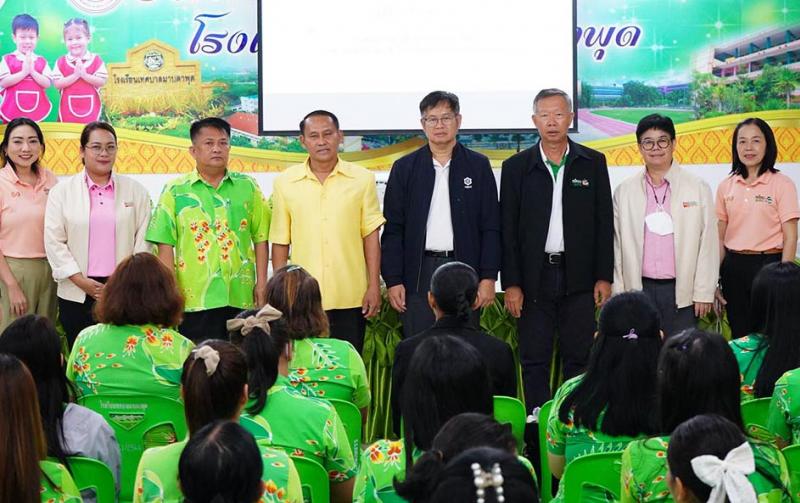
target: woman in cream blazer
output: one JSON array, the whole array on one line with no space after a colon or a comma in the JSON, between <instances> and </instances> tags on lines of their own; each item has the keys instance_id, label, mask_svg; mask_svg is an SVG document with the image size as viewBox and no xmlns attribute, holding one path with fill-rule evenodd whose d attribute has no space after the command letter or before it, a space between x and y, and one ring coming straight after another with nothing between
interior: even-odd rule
<instances>
[{"instance_id":1,"label":"woman in cream blazer","mask_svg":"<svg viewBox=\"0 0 800 503\"><path fill-rule=\"evenodd\" d=\"M149 246L144 239L151 212L151 204L148 192L142 185L131 178L113 173L113 167L117 149L116 134L111 124L96 121L85 126L80 139L80 152L85 169L50 190L45 215L45 250L56 281L60 320L65 330L70 347L81 330L93 324L92 307L102 293L103 284L119 262L126 257L140 251L149 251Z\"/></svg>"},{"instance_id":2,"label":"woman in cream blazer","mask_svg":"<svg viewBox=\"0 0 800 503\"><path fill-rule=\"evenodd\" d=\"M612 287L614 292L641 290L651 298L661 314L663 331L668 336L695 325L696 319L706 315L712 308L718 279L719 255L717 221L711 189L705 181L683 169L673 158L675 146L675 128L670 118L655 114L642 118L636 132L640 152L645 162L645 168L621 183L614 191L615 255L614 281Z\"/></svg>"}]
</instances>

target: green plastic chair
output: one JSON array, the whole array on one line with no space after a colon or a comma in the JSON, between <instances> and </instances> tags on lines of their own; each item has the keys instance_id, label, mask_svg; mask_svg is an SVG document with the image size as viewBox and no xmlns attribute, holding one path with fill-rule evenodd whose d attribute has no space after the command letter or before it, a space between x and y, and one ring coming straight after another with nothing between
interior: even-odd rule
<instances>
[{"instance_id":1,"label":"green plastic chair","mask_svg":"<svg viewBox=\"0 0 800 503\"><path fill-rule=\"evenodd\" d=\"M800 445L793 445L787 447L782 450L788 469L790 478L790 489L793 502L800 502Z\"/></svg>"},{"instance_id":2,"label":"green plastic chair","mask_svg":"<svg viewBox=\"0 0 800 503\"><path fill-rule=\"evenodd\" d=\"M72 472L72 475L78 489L82 492L90 489L94 491L97 503L114 503L116 499L116 493L113 475L109 467L99 460L85 457L76 456L68 458Z\"/></svg>"},{"instance_id":3,"label":"green plastic chair","mask_svg":"<svg viewBox=\"0 0 800 503\"><path fill-rule=\"evenodd\" d=\"M767 423L769 412L770 397L760 398L743 402L741 406L742 418L746 428L751 424L765 427Z\"/></svg>"},{"instance_id":4,"label":"green plastic chair","mask_svg":"<svg viewBox=\"0 0 800 503\"><path fill-rule=\"evenodd\" d=\"M539 448L541 471L540 494L542 503L548 503L553 499L552 488L552 475L549 466L546 434L547 430L547 423L553 403L551 399L545 403L540 407L538 423Z\"/></svg>"},{"instance_id":5,"label":"green plastic chair","mask_svg":"<svg viewBox=\"0 0 800 503\"><path fill-rule=\"evenodd\" d=\"M263 440L272 441L272 435L268 428L246 415L240 415L239 420L239 424L257 440Z\"/></svg>"},{"instance_id":6,"label":"green plastic chair","mask_svg":"<svg viewBox=\"0 0 800 503\"><path fill-rule=\"evenodd\" d=\"M360 459L362 432L362 416L360 410L352 402L336 399L328 399L329 403L333 406L342 422L349 441L350 441L353 453L356 459Z\"/></svg>"},{"instance_id":7,"label":"green plastic chair","mask_svg":"<svg viewBox=\"0 0 800 503\"><path fill-rule=\"evenodd\" d=\"M621 461L622 451L614 451L587 455L576 458L567 464L561 483L564 487L564 501L582 501L583 487L589 484L603 488L614 494L614 499L618 501L621 495Z\"/></svg>"},{"instance_id":8,"label":"green plastic chair","mask_svg":"<svg viewBox=\"0 0 800 503\"><path fill-rule=\"evenodd\" d=\"M505 396L494 396L494 418L500 423L506 424L507 423L511 425L512 433L517 441L517 449L519 453L524 452L525 445L524 440L524 433L527 416L524 404L516 398Z\"/></svg>"},{"instance_id":9,"label":"green plastic chair","mask_svg":"<svg viewBox=\"0 0 800 503\"><path fill-rule=\"evenodd\" d=\"M141 455L146 448L167 445L186 438L187 431L184 414L184 407L181 402L160 396L146 395L133 396L129 395L87 395L78 399L78 403L102 415L113 429L119 444L121 455L120 501L132 501L136 472Z\"/></svg>"},{"instance_id":10,"label":"green plastic chair","mask_svg":"<svg viewBox=\"0 0 800 503\"><path fill-rule=\"evenodd\" d=\"M325 469L317 462L307 458L295 456L290 456L297 470L300 479L303 495L304 503L329 503L330 499L330 491L328 475Z\"/></svg>"}]
</instances>

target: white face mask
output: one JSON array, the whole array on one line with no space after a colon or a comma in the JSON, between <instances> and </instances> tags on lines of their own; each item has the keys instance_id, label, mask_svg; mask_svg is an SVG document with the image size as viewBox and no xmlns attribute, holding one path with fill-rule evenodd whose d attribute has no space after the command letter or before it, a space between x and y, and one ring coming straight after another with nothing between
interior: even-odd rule
<instances>
[{"instance_id":1,"label":"white face mask","mask_svg":"<svg viewBox=\"0 0 800 503\"><path fill-rule=\"evenodd\" d=\"M645 217L645 222L649 231L660 236L665 236L673 234L674 230L673 221L670 214L660 208L659 210L650 214Z\"/></svg>"}]
</instances>

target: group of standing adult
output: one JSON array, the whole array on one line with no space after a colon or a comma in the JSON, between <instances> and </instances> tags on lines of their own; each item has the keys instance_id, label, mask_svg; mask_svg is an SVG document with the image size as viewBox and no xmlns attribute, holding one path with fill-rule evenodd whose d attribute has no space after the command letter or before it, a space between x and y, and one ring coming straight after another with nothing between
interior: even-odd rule
<instances>
[{"instance_id":1,"label":"group of standing adult","mask_svg":"<svg viewBox=\"0 0 800 503\"><path fill-rule=\"evenodd\" d=\"M428 297L433 272L444 263L459 261L473 268L479 279L471 323L477 324L480 308L494 302L497 276L500 271L507 309L518 321L519 344L527 405L530 410L550 398L549 369L556 334L567 379L583 371L595 328L595 311L616 291L643 290L658 307L667 336L689 327L716 304L726 304L734 336L746 335L750 282L764 263L795 258L799 209L794 183L775 169L777 146L771 128L761 119L747 119L734 130L732 174L718 188L715 206L708 183L681 167L674 158L677 137L671 119L655 114L640 120L635 137L646 167L611 191L605 155L570 140L567 133L573 121L572 102L564 91L546 88L535 97L532 117L541 141L503 162L499 195L488 157L464 147L457 139L461 118L458 96L438 90L420 102L421 125L429 143L396 161L391 171L381 212L373 173L337 155L344 136L334 113L314 110L300 121L300 140L308 152L307 160L277 176L269 203L252 177L229 170L230 126L222 119L206 118L191 124L191 153L197 169L167 183L153 212L146 190L138 182L114 172L118 141L113 127L105 123L88 124L79 138L83 171L60 183L41 164L45 140L36 122L21 118L8 123L0 149L5 166L0 171L0 298L3 328L15 317L32 311L55 319L56 305L70 344L82 329L92 324L92 305L102 295L104 283L124 257L157 246L159 258L174 271L186 304L179 331L194 341L225 332L225 322L243 310L266 304L268 241L272 242L272 268L301 267L318 280L332 336L350 341L359 351L363 344L366 318L376 315L381 305L380 276L385 281L391 306L402 314L404 338L433 326L434 316Z\"/></svg>"}]
</instances>

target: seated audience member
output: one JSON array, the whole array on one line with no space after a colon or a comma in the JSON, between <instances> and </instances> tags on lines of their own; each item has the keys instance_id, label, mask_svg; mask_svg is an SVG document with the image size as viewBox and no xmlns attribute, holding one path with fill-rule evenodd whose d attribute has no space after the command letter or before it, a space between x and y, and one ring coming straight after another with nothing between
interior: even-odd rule
<instances>
[{"instance_id":1,"label":"seated audience member","mask_svg":"<svg viewBox=\"0 0 800 503\"><path fill-rule=\"evenodd\" d=\"M730 344L738 363L742 381L741 386L741 401L772 396L775 383L781 375L790 370L800 366L800 266L792 262L778 262L765 265L753 280L749 319L752 323L751 334L731 341Z\"/></svg>"},{"instance_id":2,"label":"seated audience member","mask_svg":"<svg viewBox=\"0 0 800 503\"><path fill-rule=\"evenodd\" d=\"M623 450L631 440L657 433L657 423L653 412L656 402L657 365L663 334L660 330L660 315L652 301L642 292L626 292L614 296L603 306L599 320L599 330L590 354L586 372L565 382L556 393L548 422L547 433L548 460L551 472L557 479L562 477L566 464L586 454ZM585 492L584 500L605 502L604 495L598 487ZM563 483L554 500L563 502Z\"/></svg>"},{"instance_id":3,"label":"seated audience member","mask_svg":"<svg viewBox=\"0 0 800 503\"><path fill-rule=\"evenodd\" d=\"M234 421L216 421L201 428L187 443L181 454L179 462L179 481L186 503L254 503L259 501L265 489L262 480L263 463L259 449L252 435Z\"/></svg>"},{"instance_id":4,"label":"seated audience member","mask_svg":"<svg viewBox=\"0 0 800 503\"><path fill-rule=\"evenodd\" d=\"M383 439L372 444L363 452L354 491L354 501L360 503L397 501L393 484L394 480L403 480L411 465L427 450L431 449L434 437L444 423L454 416L467 411L493 415L493 401L489 376L487 367L477 350L456 336L440 335L428 338L419 345L411 360L401 402L405 437L395 441Z\"/></svg>"},{"instance_id":5,"label":"seated audience member","mask_svg":"<svg viewBox=\"0 0 800 503\"><path fill-rule=\"evenodd\" d=\"M183 363L195 345L172 328L179 323L183 308L183 301L177 288L174 275L152 254L142 252L124 259L109 278L95 307L96 316L100 323L84 329L79 335L72 349L67 366L67 377L76 385L79 396L94 394L152 394L174 399L180 399L179 388Z\"/></svg>"},{"instance_id":6,"label":"seated audience member","mask_svg":"<svg viewBox=\"0 0 800 503\"><path fill-rule=\"evenodd\" d=\"M29 503L56 501L67 503L81 503L81 496L67 468L59 463L47 460L47 443L42 427L42 422L37 404L35 383L30 373L20 360L12 355L0 353L0 438L3 442L0 457L0 502Z\"/></svg>"},{"instance_id":7,"label":"seated audience member","mask_svg":"<svg viewBox=\"0 0 800 503\"><path fill-rule=\"evenodd\" d=\"M391 402L395 432L399 434L400 416L400 403L399 399L406 377L408 363L416 348L426 338L437 334L448 333L460 337L478 350L483 357L489 369L492 380L493 394L516 397L516 366L511 348L508 344L476 328L474 324L473 313L478 292L479 278L474 269L468 265L460 262L450 262L439 267L433 274L427 298L436 320L432 327L414 336L400 342L396 348L392 372L392 385Z\"/></svg>"},{"instance_id":8,"label":"seated audience member","mask_svg":"<svg viewBox=\"0 0 800 503\"><path fill-rule=\"evenodd\" d=\"M134 503L179 502L183 498L178 482L179 459L189 440L203 427L218 420L238 421L241 412L247 401L247 365L243 354L232 344L219 340L208 340L195 348L184 364L181 380L181 390L184 401L188 435L186 440L162 447L151 448L145 451L138 466L134 491ZM296 469L287 454L281 450L270 447L263 440L257 443L263 459L262 479L268 489L262 501L271 502L276 494L283 494L283 502L302 503L302 491Z\"/></svg>"},{"instance_id":9,"label":"seated audience member","mask_svg":"<svg viewBox=\"0 0 800 503\"><path fill-rule=\"evenodd\" d=\"M438 476L430 492L411 499L411 503L534 503L538 503L539 499L533 477L528 469L512 454L505 450L488 447L477 447L465 451L450 461Z\"/></svg>"},{"instance_id":10,"label":"seated audience member","mask_svg":"<svg viewBox=\"0 0 800 503\"><path fill-rule=\"evenodd\" d=\"M292 342L289 336L286 323L281 319L281 313L268 305L258 311L253 310L242 312L236 319L227 321L231 341L244 352L249 371L248 384L249 399L245 415L262 424L271 432L271 444L292 453L302 453L302 456L317 461L329 474L332 501L349 503L352 499L353 485L357 465L343 425L335 409L327 402L318 398L304 396L290 385L287 375L292 352Z\"/></svg>"},{"instance_id":11,"label":"seated audience member","mask_svg":"<svg viewBox=\"0 0 800 503\"><path fill-rule=\"evenodd\" d=\"M791 445L800 444L800 399L796 398L800 396L800 368L795 368L785 373L776 381L769 409L767 428L774 437L775 443L781 448Z\"/></svg>"},{"instance_id":12,"label":"seated audience member","mask_svg":"<svg viewBox=\"0 0 800 503\"><path fill-rule=\"evenodd\" d=\"M706 414L696 416L680 424L672 434L667 453L668 468L667 483L676 503L715 502L728 501L746 503L756 503L758 500L755 489L747 477L755 471L755 464L753 450L741 430L737 425L721 416L713 414Z\"/></svg>"},{"instance_id":13,"label":"seated audience member","mask_svg":"<svg viewBox=\"0 0 800 503\"><path fill-rule=\"evenodd\" d=\"M36 384L40 413L47 446L48 456L69 467L68 456L81 456L96 459L102 462L112 471L118 489L120 477L120 451L114 432L101 415L87 408L72 402L75 394L73 386L66 378L64 370L64 359L61 352L61 341L51 321L42 316L30 314L17 319L7 327L0 337L0 352L14 355L24 363L31 373ZM94 501L94 491L88 491L84 500Z\"/></svg>"},{"instance_id":14,"label":"seated audience member","mask_svg":"<svg viewBox=\"0 0 800 503\"><path fill-rule=\"evenodd\" d=\"M268 283L267 303L282 313L293 342L293 356L289 364L289 382L304 395L340 399L352 402L361 410L364 419L370 402L370 390L363 360L353 345L345 341L328 337L328 319L323 308L318 281L298 265L290 265L277 270Z\"/></svg>"},{"instance_id":15,"label":"seated audience member","mask_svg":"<svg viewBox=\"0 0 800 503\"><path fill-rule=\"evenodd\" d=\"M414 464L403 482L396 482L395 487L398 495L410 501L415 501L432 493L444 468L454 458L466 450L476 447L491 447L516 455L516 441L512 434L510 424L501 424L489 416L477 413L462 413L452 418L444 424L434 438L430 449L423 454ZM536 477L535 472L527 459L523 457L518 457L521 463L528 468L535 483Z\"/></svg>"},{"instance_id":16,"label":"seated audience member","mask_svg":"<svg viewBox=\"0 0 800 503\"><path fill-rule=\"evenodd\" d=\"M629 444L623 453L621 470L622 502L670 502L670 494L666 481L667 470L666 456L671 434L679 424L699 414L717 414L733 422L744 435L739 396L739 375L735 357L723 336L691 328L666 340L660 356L658 368L658 401L656 409L659 416L661 436L635 441ZM788 491L789 476L783 456L774 446L752 439L747 439L753 450L756 470L748 477L759 496L764 498L774 491L783 492L783 501L790 501Z\"/></svg>"}]
</instances>

